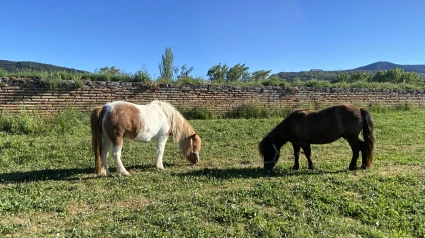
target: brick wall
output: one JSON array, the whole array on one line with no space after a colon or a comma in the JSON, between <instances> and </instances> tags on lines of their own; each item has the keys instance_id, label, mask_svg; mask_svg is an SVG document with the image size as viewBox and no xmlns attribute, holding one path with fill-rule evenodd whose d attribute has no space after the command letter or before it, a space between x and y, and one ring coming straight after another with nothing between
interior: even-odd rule
<instances>
[{"instance_id":1,"label":"brick wall","mask_svg":"<svg viewBox=\"0 0 425 238\"><path fill-rule=\"evenodd\" d=\"M333 105L348 102L364 106L373 105L381 105L390 106L406 104L423 108L425 104L425 90L366 89L343 89L329 88L289 87L257 86L196 85L159 84L155 86L129 82L86 82L82 88L74 89L46 90L38 79L22 79L0 78L0 111L14 113L21 110L35 110L42 114L51 114L68 107L81 111L90 111L94 106L101 105L107 102L118 100L124 100L140 104L144 104L156 99L168 101L178 108L186 108L201 107L219 113L223 113L239 106L249 103L256 103L266 107L297 108L306 106L315 107Z\"/></svg>"}]
</instances>

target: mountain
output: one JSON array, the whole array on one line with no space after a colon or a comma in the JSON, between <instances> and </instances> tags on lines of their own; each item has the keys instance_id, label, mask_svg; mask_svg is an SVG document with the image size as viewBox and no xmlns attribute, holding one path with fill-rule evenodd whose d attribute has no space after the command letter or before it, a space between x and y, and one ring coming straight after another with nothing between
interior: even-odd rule
<instances>
[{"instance_id":1,"label":"mountain","mask_svg":"<svg viewBox=\"0 0 425 238\"><path fill-rule=\"evenodd\" d=\"M425 65L403 65L395 64L390 62L380 61L381 62L376 62L368 65L352 69L354 71L373 71L386 70L390 70L396 68L400 68L407 72L425 73Z\"/></svg>"},{"instance_id":2,"label":"mountain","mask_svg":"<svg viewBox=\"0 0 425 238\"><path fill-rule=\"evenodd\" d=\"M307 81L313 79L317 79L322 80L331 81L336 79L338 74L345 73L352 74L363 71L374 74L375 73L382 70L390 70L396 68L400 68L404 70L404 72L414 72L421 76L425 81L425 65L401 65L388 62L381 61L364 66L353 69L346 70L330 71L325 71L318 69L313 69L309 71L291 72L281 72L274 74L281 78L286 79L289 83L297 79L303 81Z\"/></svg>"},{"instance_id":3,"label":"mountain","mask_svg":"<svg viewBox=\"0 0 425 238\"><path fill-rule=\"evenodd\" d=\"M12 73L22 71L44 71L55 72L59 71L64 72L73 72L84 73L88 73L88 72L71 68L64 67L41 63L36 62L24 61L19 61L21 62L16 61L0 60L0 69L4 70L9 73Z\"/></svg>"}]
</instances>

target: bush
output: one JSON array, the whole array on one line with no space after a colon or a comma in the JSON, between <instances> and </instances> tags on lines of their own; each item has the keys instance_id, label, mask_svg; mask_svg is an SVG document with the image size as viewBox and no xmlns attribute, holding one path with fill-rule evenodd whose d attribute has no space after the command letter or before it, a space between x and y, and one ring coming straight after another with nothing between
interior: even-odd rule
<instances>
[{"instance_id":1,"label":"bush","mask_svg":"<svg viewBox=\"0 0 425 238\"><path fill-rule=\"evenodd\" d=\"M304 82L304 86L311 87L322 88L327 87L331 87L332 84L328 81L319 80L315 79L314 79Z\"/></svg>"},{"instance_id":2,"label":"bush","mask_svg":"<svg viewBox=\"0 0 425 238\"><path fill-rule=\"evenodd\" d=\"M275 117L286 117L292 110L293 109L283 108L284 109L278 108L267 108L262 105L252 103L250 104L245 104L234 108L230 111L224 114L226 118L230 118L239 119L237 118L252 119L266 118Z\"/></svg>"},{"instance_id":3,"label":"bush","mask_svg":"<svg viewBox=\"0 0 425 238\"><path fill-rule=\"evenodd\" d=\"M23 111L15 115L6 113L0 114L0 131L4 131L11 134L39 134L50 133L55 132L59 134L72 133L77 126L82 124L89 125L88 117L89 117L86 113L78 112L71 109L67 109L59 112L51 118L45 118L41 117L39 113L34 111L32 112L27 112Z\"/></svg>"},{"instance_id":4,"label":"bush","mask_svg":"<svg viewBox=\"0 0 425 238\"><path fill-rule=\"evenodd\" d=\"M213 113L214 112L209 111L209 110L197 107L195 107L191 109L184 109L180 110L180 112L185 118L189 120L198 119L205 120L214 119L215 117Z\"/></svg>"},{"instance_id":5,"label":"bush","mask_svg":"<svg viewBox=\"0 0 425 238\"><path fill-rule=\"evenodd\" d=\"M21 112L20 114L14 115L4 113L0 115L0 130L13 134L37 134L48 131L48 129L39 114L35 112L29 113L25 112Z\"/></svg>"},{"instance_id":6,"label":"bush","mask_svg":"<svg viewBox=\"0 0 425 238\"><path fill-rule=\"evenodd\" d=\"M85 124L89 125L88 116L86 113L79 112L72 109L71 107L60 112L54 116L51 120L55 126L54 129L57 133L62 134L69 133L73 133L75 128L79 125L84 124Z\"/></svg>"}]
</instances>

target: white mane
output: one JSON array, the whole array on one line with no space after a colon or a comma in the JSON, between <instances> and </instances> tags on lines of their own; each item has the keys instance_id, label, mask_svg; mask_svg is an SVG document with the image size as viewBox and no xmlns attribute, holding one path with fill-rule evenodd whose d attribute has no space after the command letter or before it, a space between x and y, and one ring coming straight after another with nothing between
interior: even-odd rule
<instances>
[{"instance_id":1,"label":"white mane","mask_svg":"<svg viewBox=\"0 0 425 238\"><path fill-rule=\"evenodd\" d=\"M175 109L172 105L166 102L155 100L148 105L158 105L163 111L166 115L170 124L174 142L179 144L179 148L181 153L185 155L191 151L191 147L189 137L195 133L194 129L191 126L181 114L180 112Z\"/></svg>"}]
</instances>

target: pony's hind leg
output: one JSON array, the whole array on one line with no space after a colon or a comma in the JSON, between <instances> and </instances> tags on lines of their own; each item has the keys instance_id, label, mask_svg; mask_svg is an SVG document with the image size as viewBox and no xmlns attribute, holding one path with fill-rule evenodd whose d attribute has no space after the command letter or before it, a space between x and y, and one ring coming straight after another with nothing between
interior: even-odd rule
<instances>
[{"instance_id":1,"label":"pony's hind leg","mask_svg":"<svg viewBox=\"0 0 425 238\"><path fill-rule=\"evenodd\" d=\"M315 169L314 163L312 162L311 157L311 145L306 143L302 143L301 146L307 159L308 163L308 168L311 170Z\"/></svg>"},{"instance_id":2,"label":"pony's hind leg","mask_svg":"<svg viewBox=\"0 0 425 238\"><path fill-rule=\"evenodd\" d=\"M347 139L348 142L352 150L352 159L349 165L349 170L354 170L358 168L357 166L357 162L361 148L361 142L358 138L355 138L351 139Z\"/></svg>"},{"instance_id":3,"label":"pony's hind leg","mask_svg":"<svg viewBox=\"0 0 425 238\"><path fill-rule=\"evenodd\" d=\"M121 160L121 154L123 142L123 138L117 138L115 141L114 146L113 144L112 155L113 155L116 168L116 171L118 175L131 176L131 175L125 168Z\"/></svg>"},{"instance_id":4,"label":"pony's hind leg","mask_svg":"<svg viewBox=\"0 0 425 238\"><path fill-rule=\"evenodd\" d=\"M366 165L367 157L366 150L367 144L363 141L359 140L359 142L361 146L362 162L361 168L364 169L368 168L367 167Z\"/></svg>"},{"instance_id":5,"label":"pony's hind leg","mask_svg":"<svg viewBox=\"0 0 425 238\"><path fill-rule=\"evenodd\" d=\"M160 136L157 138L156 147L156 153L155 164L158 169L163 170L165 169L163 163L163 155L165 147L166 142L168 137L166 136Z\"/></svg>"},{"instance_id":6,"label":"pony's hind leg","mask_svg":"<svg viewBox=\"0 0 425 238\"><path fill-rule=\"evenodd\" d=\"M107 164L107 158L109 153L108 152L111 145L111 141L107 137L103 137L102 140L102 149L101 154L102 164L102 168L100 168L99 176L100 175L107 176L111 175L110 174Z\"/></svg>"}]
</instances>

